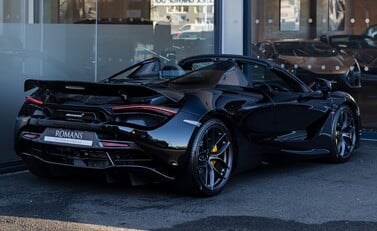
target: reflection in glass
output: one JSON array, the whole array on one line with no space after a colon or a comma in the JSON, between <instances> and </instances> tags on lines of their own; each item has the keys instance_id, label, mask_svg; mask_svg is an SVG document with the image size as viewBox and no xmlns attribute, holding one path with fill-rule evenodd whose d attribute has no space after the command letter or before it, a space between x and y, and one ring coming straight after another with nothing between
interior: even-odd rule
<instances>
[{"instance_id":1,"label":"reflection in glass","mask_svg":"<svg viewBox=\"0 0 377 231\"><path fill-rule=\"evenodd\" d=\"M298 31L300 27L300 0L281 0L280 3L280 30L283 31Z\"/></svg>"},{"instance_id":2,"label":"reflection in glass","mask_svg":"<svg viewBox=\"0 0 377 231\"><path fill-rule=\"evenodd\" d=\"M94 22L96 19L96 0L58 0L58 6L59 18L58 22L61 23L81 23L85 22L87 23Z\"/></svg>"},{"instance_id":3,"label":"reflection in glass","mask_svg":"<svg viewBox=\"0 0 377 231\"><path fill-rule=\"evenodd\" d=\"M345 0L329 0L329 30L332 31L344 30L345 28L345 17L346 5Z\"/></svg>"},{"instance_id":4,"label":"reflection in glass","mask_svg":"<svg viewBox=\"0 0 377 231\"><path fill-rule=\"evenodd\" d=\"M312 57L328 57L337 55L337 53L334 48L333 49L330 45L319 42L313 41L288 41L286 42L275 42L275 48L278 54L283 55L289 56Z\"/></svg>"},{"instance_id":5,"label":"reflection in glass","mask_svg":"<svg viewBox=\"0 0 377 231\"><path fill-rule=\"evenodd\" d=\"M152 57L159 57L167 64L173 64L185 57L198 54L214 53L214 26L214 0L190 1L183 3L177 3L177 1L145 0L137 1L125 1L121 3L118 1L108 1L106 5L99 1L98 6L98 57L97 61L98 69L98 80L105 78L116 71L123 69L124 67ZM117 26L107 24L118 24Z\"/></svg>"},{"instance_id":6,"label":"reflection in glass","mask_svg":"<svg viewBox=\"0 0 377 231\"><path fill-rule=\"evenodd\" d=\"M24 99L30 92L23 93L23 82L28 78L52 80L97 81L106 78L130 65L152 57L159 57L166 64L170 63L175 64L179 59L192 55L208 53L213 53L214 49L214 0L186 1L140 0L0 0L0 64L0 83L3 89L0 93L0 102L7 113L0 123L2 130L0 138L0 151L5 154L0 158L0 162L18 158L13 154L13 135L14 119Z\"/></svg>"}]
</instances>

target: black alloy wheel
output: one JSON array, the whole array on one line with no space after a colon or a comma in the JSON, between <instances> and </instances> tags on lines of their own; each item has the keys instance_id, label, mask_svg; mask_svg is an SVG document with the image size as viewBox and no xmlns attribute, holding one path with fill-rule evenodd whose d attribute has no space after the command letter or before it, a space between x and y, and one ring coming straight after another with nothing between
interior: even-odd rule
<instances>
[{"instance_id":1,"label":"black alloy wheel","mask_svg":"<svg viewBox=\"0 0 377 231\"><path fill-rule=\"evenodd\" d=\"M332 162L338 163L345 162L349 159L352 153L355 148L357 137L357 130L354 113L347 105L343 105L335 112L334 119L332 127L333 147L331 158Z\"/></svg>"},{"instance_id":2,"label":"black alloy wheel","mask_svg":"<svg viewBox=\"0 0 377 231\"><path fill-rule=\"evenodd\" d=\"M230 132L222 122L216 119L212 119L203 123L194 136L190 152L190 156L188 166L187 176L184 182L189 189L190 192L200 196L212 196L217 194L223 189L231 174L233 165L234 155L233 146Z\"/></svg>"}]
</instances>

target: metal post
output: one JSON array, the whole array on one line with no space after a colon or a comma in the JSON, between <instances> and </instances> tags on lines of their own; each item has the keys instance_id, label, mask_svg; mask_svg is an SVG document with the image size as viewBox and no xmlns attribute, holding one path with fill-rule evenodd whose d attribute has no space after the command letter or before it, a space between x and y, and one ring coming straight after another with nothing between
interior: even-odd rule
<instances>
[{"instance_id":1,"label":"metal post","mask_svg":"<svg viewBox=\"0 0 377 231\"><path fill-rule=\"evenodd\" d=\"M243 11L243 55L247 56L251 56L252 32L252 14L251 16L252 8L252 0L244 0L243 7L244 8Z\"/></svg>"}]
</instances>

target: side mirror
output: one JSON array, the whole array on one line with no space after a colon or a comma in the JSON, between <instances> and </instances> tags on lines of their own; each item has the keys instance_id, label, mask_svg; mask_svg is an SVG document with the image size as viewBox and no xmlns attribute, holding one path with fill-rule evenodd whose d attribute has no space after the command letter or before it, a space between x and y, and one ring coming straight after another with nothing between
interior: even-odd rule
<instances>
[{"instance_id":1,"label":"side mirror","mask_svg":"<svg viewBox=\"0 0 377 231\"><path fill-rule=\"evenodd\" d=\"M324 98L327 98L328 94L332 91L332 83L329 81L325 79L319 79L321 78L317 79L316 78L314 85L313 84L312 89L316 91L316 90L320 90L323 94Z\"/></svg>"}]
</instances>

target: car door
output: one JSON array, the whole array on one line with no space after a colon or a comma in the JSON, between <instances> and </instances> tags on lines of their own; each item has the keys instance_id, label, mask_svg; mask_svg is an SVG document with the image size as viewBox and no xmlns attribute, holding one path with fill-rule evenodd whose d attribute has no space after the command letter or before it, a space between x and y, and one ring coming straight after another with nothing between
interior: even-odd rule
<instances>
[{"instance_id":1,"label":"car door","mask_svg":"<svg viewBox=\"0 0 377 231\"><path fill-rule=\"evenodd\" d=\"M259 138L264 139L270 136L275 133L275 108L271 98L263 89L256 88L252 86L252 79L260 79L263 75L264 69L264 65L261 63L250 63L246 61L238 61L238 65L248 82L248 87L245 87L243 94L248 98L256 98L247 95L247 92L251 92L260 96L260 98L257 102L249 104L244 104L240 113L240 118L239 120L241 129L247 133L249 137L253 139L254 141Z\"/></svg>"},{"instance_id":2,"label":"car door","mask_svg":"<svg viewBox=\"0 0 377 231\"><path fill-rule=\"evenodd\" d=\"M293 133L299 134L306 133L308 127L320 121L326 116L329 110L327 99L322 98L320 93L311 92L307 87L303 86L301 82L292 77L287 73L278 69L272 69L261 64L251 64L244 64L244 69L248 69L249 80L254 88L258 88L266 92L271 99L273 107L273 109L269 108L269 112L273 111L273 133L276 135L281 135ZM245 65L250 67L245 68Z\"/></svg>"},{"instance_id":3,"label":"car door","mask_svg":"<svg viewBox=\"0 0 377 231\"><path fill-rule=\"evenodd\" d=\"M329 103L327 99L323 97L320 92L314 92L310 91L294 78L288 74L278 69L265 69L265 76L266 84L269 85L272 92L271 97L275 107L275 130L277 134L290 134L294 133L298 134L307 135L308 128L324 120L327 116L329 112Z\"/></svg>"}]
</instances>

